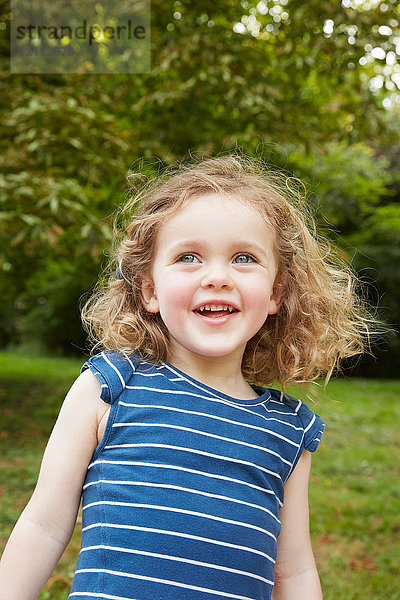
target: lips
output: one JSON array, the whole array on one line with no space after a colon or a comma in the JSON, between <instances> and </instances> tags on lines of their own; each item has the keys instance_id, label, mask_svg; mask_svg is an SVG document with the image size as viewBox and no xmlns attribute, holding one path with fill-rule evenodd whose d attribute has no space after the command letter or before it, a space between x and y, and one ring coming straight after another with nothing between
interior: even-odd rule
<instances>
[{"instance_id":1,"label":"lips","mask_svg":"<svg viewBox=\"0 0 400 600\"><path fill-rule=\"evenodd\" d=\"M234 314L238 312L238 309L233 305L229 303L221 302L211 302L207 303L203 303L196 308L192 311L203 317L216 319L217 318L226 317Z\"/></svg>"}]
</instances>

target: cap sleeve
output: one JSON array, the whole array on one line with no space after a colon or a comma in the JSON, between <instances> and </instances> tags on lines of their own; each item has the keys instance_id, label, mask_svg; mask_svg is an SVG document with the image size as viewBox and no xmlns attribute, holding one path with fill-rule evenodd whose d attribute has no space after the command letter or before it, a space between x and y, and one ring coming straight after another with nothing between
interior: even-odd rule
<instances>
[{"instance_id":1,"label":"cap sleeve","mask_svg":"<svg viewBox=\"0 0 400 600\"><path fill-rule=\"evenodd\" d=\"M136 369L137 359L134 355L121 354L116 351L104 351L90 358L81 368L81 373L88 369L94 374L101 384L101 392L100 396L103 401L109 404L113 404L125 388Z\"/></svg>"},{"instance_id":2,"label":"cap sleeve","mask_svg":"<svg viewBox=\"0 0 400 600\"><path fill-rule=\"evenodd\" d=\"M314 452L317 448L321 440L325 428L325 424L320 416L312 411L310 409L307 405L302 402L301 403L297 412L302 422L304 429L303 447L310 452Z\"/></svg>"}]
</instances>

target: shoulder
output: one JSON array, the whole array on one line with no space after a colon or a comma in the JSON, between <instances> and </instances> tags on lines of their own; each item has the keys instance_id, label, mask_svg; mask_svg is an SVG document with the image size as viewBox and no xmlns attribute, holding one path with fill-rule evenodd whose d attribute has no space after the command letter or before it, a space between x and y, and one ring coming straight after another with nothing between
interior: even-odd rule
<instances>
[{"instance_id":1,"label":"shoulder","mask_svg":"<svg viewBox=\"0 0 400 600\"><path fill-rule=\"evenodd\" d=\"M76 419L89 424L96 425L102 407L106 406L101 398L101 386L98 380L89 370L84 370L76 379L69 390L64 400L58 419L65 424L73 423Z\"/></svg>"},{"instance_id":2,"label":"shoulder","mask_svg":"<svg viewBox=\"0 0 400 600\"><path fill-rule=\"evenodd\" d=\"M270 389L271 397L271 405L276 407L276 409L282 412L282 416L291 423L302 430L303 444L303 448L311 452L316 450L321 440L325 427L325 425L321 417L310 409L308 405L299 399L291 396L278 390Z\"/></svg>"},{"instance_id":3,"label":"shoulder","mask_svg":"<svg viewBox=\"0 0 400 600\"><path fill-rule=\"evenodd\" d=\"M127 354L119 352L115 350L104 351L95 355L85 362L81 370L81 374L89 370L95 377L100 385L100 398L105 402L112 405L128 384L136 370L140 360L137 354Z\"/></svg>"}]
</instances>

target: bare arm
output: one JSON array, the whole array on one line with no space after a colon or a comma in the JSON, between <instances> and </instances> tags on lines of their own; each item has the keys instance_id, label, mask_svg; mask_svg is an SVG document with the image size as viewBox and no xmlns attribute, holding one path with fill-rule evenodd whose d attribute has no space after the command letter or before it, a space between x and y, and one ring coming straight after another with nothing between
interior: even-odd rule
<instances>
[{"instance_id":1,"label":"bare arm","mask_svg":"<svg viewBox=\"0 0 400 600\"><path fill-rule=\"evenodd\" d=\"M43 588L70 540L75 524L80 501L82 486L90 459L97 444L97 426L106 406L100 399L100 384L89 370L81 374L74 384L66 397L44 454L37 485L29 502L18 521L9 539L0 564L0 600L35 600Z\"/></svg>"},{"instance_id":2,"label":"bare arm","mask_svg":"<svg viewBox=\"0 0 400 600\"><path fill-rule=\"evenodd\" d=\"M272 596L272 600L322 600L322 592L313 554L309 532L308 485L311 462L311 455L308 451L304 451L295 469L289 478L285 486L285 502L280 514L282 525L281 533L278 539L278 553L275 571L275 585Z\"/></svg>"}]
</instances>

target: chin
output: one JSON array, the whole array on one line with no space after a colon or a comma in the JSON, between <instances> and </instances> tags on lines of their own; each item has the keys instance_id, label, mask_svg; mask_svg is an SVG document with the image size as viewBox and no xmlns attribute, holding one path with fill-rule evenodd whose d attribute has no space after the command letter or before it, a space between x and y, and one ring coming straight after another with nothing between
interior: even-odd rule
<instances>
[{"instance_id":1,"label":"chin","mask_svg":"<svg viewBox=\"0 0 400 600\"><path fill-rule=\"evenodd\" d=\"M208 358L212 359L213 358L230 358L233 356L237 356L239 352L242 354L242 350L234 349L228 348L230 349L214 348L194 350L193 352L200 357L207 359Z\"/></svg>"}]
</instances>

